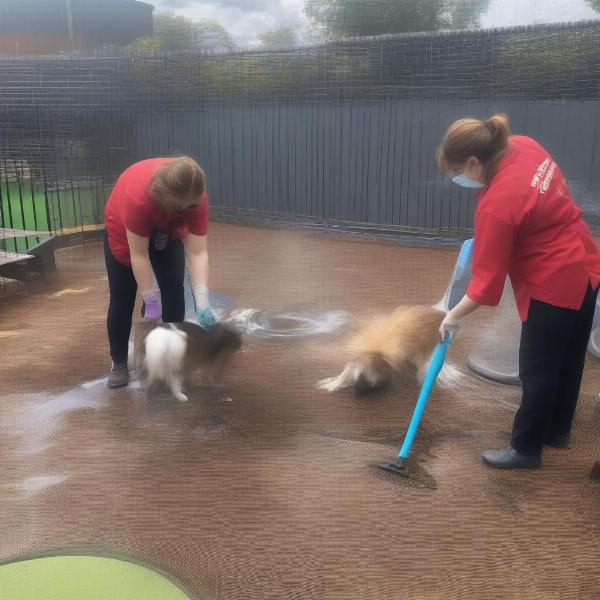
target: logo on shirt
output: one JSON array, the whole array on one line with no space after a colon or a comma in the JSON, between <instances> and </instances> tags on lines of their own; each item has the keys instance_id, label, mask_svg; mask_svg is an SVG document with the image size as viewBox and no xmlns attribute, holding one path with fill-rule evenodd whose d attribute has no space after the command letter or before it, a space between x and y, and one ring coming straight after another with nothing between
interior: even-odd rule
<instances>
[{"instance_id":1,"label":"logo on shirt","mask_svg":"<svg viewBox=\"0 0 600 600\"><path fill-rule=\"evenodd\" d=\"M539 188L541 194L545 193L549 188L558 164L548 158L539 165L532 179L531 184L532 188Z\"/></svg>"}]
</instances>

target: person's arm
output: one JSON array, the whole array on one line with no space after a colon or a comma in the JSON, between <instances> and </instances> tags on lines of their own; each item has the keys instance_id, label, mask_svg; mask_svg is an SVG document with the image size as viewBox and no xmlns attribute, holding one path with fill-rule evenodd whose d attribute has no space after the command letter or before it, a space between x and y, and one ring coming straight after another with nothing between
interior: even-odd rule
<instances>
[{"instance_id":1,"label":"person's arm","mask_svg":"<svg viewBox=\"0 0 600 600\"><path fill-rule=\"evenodd\" d=\"M140 236L128 230L126 232L130 253L133 272L139 289L142 294L153 291L152 270L148 250L149 242L149 238Z\"/></svg>"},{"instance_id":2,"label":"person's arm","mask_svg":"<svg viewBox=\"0 0 600 600\"><path fill-rule=\"evenodd\" d=\"M130 252L132 267L135 279L145 304L145 311L144 316L152 321L160 318L160 309L157 297L154 291L152 276L152 268L148 252L149 238L137 235L126 229L127 238Z\"/></svg>"},{"instance_id":3,"label":"person's arm","mask_svg":"<svg viewBox=\"0 0 600 600\"><path fill-rule=\"evenodd\" d=\"M209 261L206 235L198 235L188 232L184 239L184 243L188 268L189 276L196 307L196 313L199 324L206 329L210 328L217 320L209 302L208 278L209 270Z\"/></svg>"},{"instance_id":4,"label":"person's arm","mask_svg":"<svg viewBox=\"0 0 600 600\"><path fill-rule=\"evenodd\" d=\"M188 232L184 239L184 243L189 273L192 288L202 284L207 285L209 272L209 263L207 239L207 235L199 236Z\"/></svg>"},{"instance_id":5,"label":"person's arm","mask_svg":"<svg viewBox=\"0 0 600 600\"><path fill-rule=\"evenodd\" d=\"M459 303L449 312L453 317L454 319L459 320L469 315L479 308L482 305L474 301L466 294L465 294Z\"/></svg>"},{"instance_id":6,"label":"person's arm","mask_svg":"<svg viewBox=\"0 0 600 600\"><path fill-rule=\"evenodd\" d=\"M204 193L200 205L195 209L187 214L188 232L183 241L185 248L189 274L196 307L196 313L199 324L205 329L209 328L217 321L209 302L208 280L209 270L209 262L207 244L208 216L208 195Z\"/></svg>"}]
</instances>

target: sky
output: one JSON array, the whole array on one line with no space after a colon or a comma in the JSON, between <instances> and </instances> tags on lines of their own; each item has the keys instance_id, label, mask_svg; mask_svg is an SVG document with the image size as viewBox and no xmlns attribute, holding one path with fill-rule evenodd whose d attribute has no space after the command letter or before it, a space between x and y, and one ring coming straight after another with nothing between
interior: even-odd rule
<instances>
[{"instance_id":1,"label":"sky","mask_svg":"<svg viewBox=\"0 0 600 600\"><path fill-rule=\"evenodd\" d=\"M303 28L308 24L303 11L305 0L146 0L156 6L157 10L172 10L194 20L217 20L229 31L240 46L257 46L261 34L291 25ZM600 18L587 4L585 0L490 0L489 10L482 16L481 23L482 27L495 27Z\"/></svg>"}]
</instances>

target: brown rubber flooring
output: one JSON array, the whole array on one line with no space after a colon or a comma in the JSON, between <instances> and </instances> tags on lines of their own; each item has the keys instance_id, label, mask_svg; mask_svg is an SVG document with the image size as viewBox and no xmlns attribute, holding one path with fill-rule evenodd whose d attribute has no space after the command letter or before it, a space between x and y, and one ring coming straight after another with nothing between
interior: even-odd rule
<instances>
[{"instance_id":1,"label":"brown rubber flooring","mask_svg":"<svg viewBox=\"0 0 600 600\"><path fill-rule=\"evenodd\" d=\"M588 359L571 450L546 450L542 471L501 473L482 466L480 451L506 442L519 391L458 374L450 386L435 389L417 439L413 477L406 481L377 470L373 464L393 457L419 391L416 387L360 400L344 393L328 395L315 389L317 380L337 373L344 358L338 353L341 335L285 340L250 338L230 368L223 389L189 388L190 402L181 405L163 393L148 398L137 388L109 392L103 385L80 386L105 375L108 367L105 321L107 289L100 243L91 242L58 252L59 273L17 295L0 298L0 560L51 549L90 548L127 554L168 571L199 598L230 599L366 600L517 599L563 600L600 598L600 483L588 477L593 464L600 456L600 364ZM457 253L217 224L211 230L212 289L233 295L241 308L343 310L359 317L404 303L433 303L442 296ZM470 348L477 347L495 312L483 310L471 320L449 350L449 363L463 371Z\"/></svg>"}]
</instances>

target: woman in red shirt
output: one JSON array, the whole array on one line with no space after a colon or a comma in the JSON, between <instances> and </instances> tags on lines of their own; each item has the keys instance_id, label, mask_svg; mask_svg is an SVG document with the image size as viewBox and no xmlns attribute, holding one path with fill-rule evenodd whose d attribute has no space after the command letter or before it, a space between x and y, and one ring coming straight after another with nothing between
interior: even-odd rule
<instances>
[{"instance_id":1,"label":"woman in red shirt","mask_svg":"<svg viewBox=\"0 0 600 600\"><path fill-rule=\"evenodd\" d=\"M464 119L457 121L448 129L438 154L438 167L459 185L479 190L475 221L475 235L472 277L465 296L457 306L447 313L440 329L442 337L459 327L461 319L482 305L495 306L500 302L507 274L511 280L522 325L519 359L519 373L523 388L522 403L516 415L510 444L502 450L488 450L483 453L484 462L498 468L535 468L541 465L543 443L557 447L569 447L573 416L578 398L600 279L600 252L571 195L561 170L545 149L528 136L510 136L506 115L496 115L488 120Z\"/></svg>"},{"instance_id":2,"label":"woman in red shirt","mask_svg":"<svg viewBox=\"0 0 600 600\"><path fill-rule=\"evenodd\" d=\"M214 323L215 317L208 300L208 259L207 246L208 200L205 188L205 176L200 166L190 157L156 158L137 162L122 173L109 197L105 211L105 256L110 292L110 301L107 320L108 334L113 365L108 381L109 388L127 385L129 378L127 366L128 345L137 288L142 293L144 317L152 321L161 318L165 322L183 321L185 312L184 281L186 259L195 300L198 320L201 326L208 328ZM152 272L159 284L161 300L160 305L154 290Z\"/></svg>"}]
</instances>

